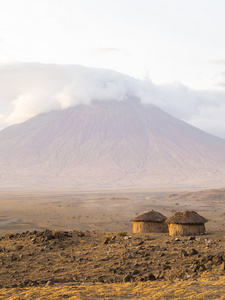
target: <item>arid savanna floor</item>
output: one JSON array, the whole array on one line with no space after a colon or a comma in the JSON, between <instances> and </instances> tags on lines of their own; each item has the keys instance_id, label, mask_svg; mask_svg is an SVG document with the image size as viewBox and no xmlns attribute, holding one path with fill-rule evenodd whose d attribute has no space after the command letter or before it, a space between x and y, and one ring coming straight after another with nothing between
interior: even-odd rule
<instances>
[{"instance_id":1,"label":"arid savanna floor","mask_svg":"<svg viewBox=\"0 0 225 300\"><path fill-rule=\"evenodd\" d=\"M213 189L196 192L188 191L170 191L166 190L134 191L125 190L111 191L49 191L0 191L0 235L19 232L37 230L44 230L47 228L54 230L97 230L103 232L132 231L132 224L130 220L139 214L153 209L162 213L168 217L177 211L181 211L189 209L195 210L200 214L206 217L209 221L206 225L207 229L211 230L216 229L225 229L225 189Z\"/></svg>"},{"instance_id":2,"label":"arid savanna floor","mask_svg":"<svg viewBox=\"0 0 225 300\"><path fill-rule=\"evenodd\" d=\"M92 191L88 192L78 191L0 191L0 299L153 299L225 299L225 273L224 269L225 235L225 189L211 190L197 191L168 191L164 190L138 191L121 190L115 191ZM187 237L181 237L177 240L167 234L132 234L132 224L129 219L152 209L156 210L169 217L175 212L192 209L210 220L206 225L207 232L205 236L191 240Z\"/></svg>"}]
</instances>

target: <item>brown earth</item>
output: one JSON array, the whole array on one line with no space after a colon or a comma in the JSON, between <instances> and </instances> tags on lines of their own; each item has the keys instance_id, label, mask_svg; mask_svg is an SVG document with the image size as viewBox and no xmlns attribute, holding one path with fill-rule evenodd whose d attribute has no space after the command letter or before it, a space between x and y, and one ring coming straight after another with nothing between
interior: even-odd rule
<instances>
[{"instance_id":1,"label":"brown earth","mask_svg":"<svg viewBox=\"0 0 225 300\"><path fill-rule=\"evenodd\" d=\"M138 191L134 189L124 190L109 190L96 191L18 191L14 190L8 191L0 190L0 236L9 233L14 233L37 230L42 231L46 229L70 231L77 230L92 230L104 232L132 231L132 224L130 220L140 214L153 209L169 217L175 212L189 209L194 210L209 220L206 224L206 230L216 230L220 229L225 230L225 189L215 189L199 191L166 190L168 189Z\"/></svg>"},{"instance_id":2,"label":"brown earth","mask_svg":"<svg viewBox=\"0 0 225 300\"><path fill-rule=\"evenodd\" d=\"M203 236L195 237L170 237L166 234L127 234L123 232L112 234L100 233L89 231L82 232L78 231L45 231L27 232L19 234L9 234L1 238L0 245L0 287L5 291L12 288L43 287L53 286L59 284L71 284L78 287L80 286L100 284L105 285L131 282L136 285L145 282L156 282L163 285L167 282L188 282L197 281L203 277L218 279L225 278L225 231L211 232Z\"/></svg>"},{"instance_id":3,"label":"brown earth","mask_svg":"<svg viewBox=\"0 0 225 300\"><path fill-rule=\"evenodd\" d=\"M9 299L13 300L26 299L155 299L225 299L225 244L224 215L225 189L193 192L177 192L169 193L165 191L101 192L84 193L80 192L54 193L5 191L1 193L1 208L0 227L1 231L0 246L0 299ZM169 217L173 212L188 209L194 209L210 220L206 225L207 234L197 237L171 237L167 234L131 234L132 227L131 218L152 208L159 211Z\"/></svg>"}]
</instances>

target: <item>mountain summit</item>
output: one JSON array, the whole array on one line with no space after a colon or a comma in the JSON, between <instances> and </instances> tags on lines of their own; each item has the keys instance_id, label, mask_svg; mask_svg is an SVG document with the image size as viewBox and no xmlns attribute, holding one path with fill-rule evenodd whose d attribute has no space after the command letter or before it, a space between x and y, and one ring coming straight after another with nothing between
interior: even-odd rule
<instances>
[{"instance_id":1,"label":"mountain summit","mask_svg":"<svg viewBox=\"0 0 225 300\"><path fill-rule=\"evenodd\" d=\"M149 187L172 187L187 186L206 187L221 186L225 178L225 141L202 131L175 118L152 105L142 104L136 99L129 99L121 101L94 101L88 105L83 104L62 110L54 111L38 115L20 124L8 127L0 132L0 188L76 188Z\"/></svg>"}]
</instances>

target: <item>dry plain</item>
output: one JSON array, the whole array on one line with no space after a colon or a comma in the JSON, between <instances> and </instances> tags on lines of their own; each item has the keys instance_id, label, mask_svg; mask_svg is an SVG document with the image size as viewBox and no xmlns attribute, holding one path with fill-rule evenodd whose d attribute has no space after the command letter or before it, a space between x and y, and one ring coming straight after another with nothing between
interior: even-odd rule
<instances>
[{"instance_id":1,"label":"dry plain","mask_svg":"<svg viewBox=\"0 0 225 300\"><path fill-rule=\"evenodd\" d=\"M0 245L4 251L1 251L1 282L0 299L6 299L183 299L225 299L225 272L223 268L223 257L214 263L213 257L220 256L225 249L225 189L213 189L200 191L164 190L149 190L77 191L0 191L0 198ZM181 238L179 242L165 234L159 234L137 235L131 234L132 226L130 219L141 213L152 209L157 210L168 217L177 211L193 209L210 220L206 225L207 235L198 240L192 242L185 238ZM194 248L199 253L193 256L188 254L184 259L180 257L182 250L188 251ZM46 229L50 229L51 240L45 239ZM161 277L156 273L160 270L164 273ZM98 259L93 257L95 251L99 251L97 255ZM149 274L149 269L154 276L152 281ZM70 255L71 251L75 253L71 261ZM63 236L54 237L57 232ZM65 232L69 232L69 237L64 236ZM80 232L84 233L83 237L79 236ZM213 265L209 269L207 263ZM210 241L209 245L205 240ZM123 232L128 233L123 236Z\"/></svg>"}]
</instances>

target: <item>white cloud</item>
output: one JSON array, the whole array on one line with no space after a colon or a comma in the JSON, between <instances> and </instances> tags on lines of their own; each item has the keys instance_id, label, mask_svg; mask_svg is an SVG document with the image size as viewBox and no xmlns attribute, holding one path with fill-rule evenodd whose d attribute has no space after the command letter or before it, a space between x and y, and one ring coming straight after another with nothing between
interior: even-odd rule
<instances>
[{"instance_id":1,"label":"white cloud","mask_svg":"<svg viewBox=\"0 0 225 300\"><path fill-rule=\"evenodd\" d=\"M114 71L102 69L95 69L71 65L56 65L29 63L19 63L15 64L10 64L0 65L0 129L11 124L21 122L37 114L55 109L61 109L78 104L83 103L87 104L96 99L107 100L113 99L122 100L128 96L140 98L142 102L154 104L170 114L206 131L219 136L225 138L225 123L224 119L225 111L225 89L221 88L218 90L193 90L177 82L165 85L155 85L151 81L147 80L142 81Z\"/></svg>"},{"instance_id":2,"label":"white cloud","mask_svg":"<svg viewBox=\"0 0 225 300\"><path fill-rule=\"evenodd\" d=\"M91 102L90 101L98 99L101 100L106 100L115 99L122 100L127 95L133 95L137 96L138 90L138 84L139 80L135 80L135 79L125 75L123 75L114 71L97 69L88 69L84 68L74 73L73 82L63 88L57 96L57 98L62 108L64 108L81 103L87 104Z\"/></svg>"}]
</instances>

